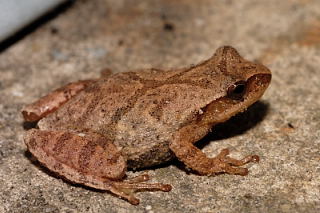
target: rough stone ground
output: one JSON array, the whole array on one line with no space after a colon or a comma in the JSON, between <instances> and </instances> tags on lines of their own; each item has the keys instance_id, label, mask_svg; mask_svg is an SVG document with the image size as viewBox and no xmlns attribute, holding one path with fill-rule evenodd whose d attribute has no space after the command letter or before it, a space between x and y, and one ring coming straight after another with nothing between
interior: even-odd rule
<instances>
[{"instance_id":1,"label":"rough stone ground","mask_svg":"<svg viewBox=\"0 0 320 213\"><path fill-rule=\"evenodd\" d=\"M320 212L320 95L320 4L319 0L289 0L285 1L273 0L264 1L254 0L223 0L219 1L205 0L154 0L150 1L108 0L79 0L57 15L1 52L0 61L0 212L220 212ZM217 47L230 44L235 47L247 58L260 61L269 67L273 73L272 84L260 102L252 107L246 112L217 127L212 134L205 138L201 146L208 155L213 156L221 149L228 147L233 150L232 155L238 157L253 153L260 155L261 163L249 166L250 174L245 177L222 175L211 177L203 177L186 172L177 161L149 171L154 180L172 184L174 188L171 192L147 192L137 194L141 201L140 206L134 206L109 194L66 183L38 165L27 151L22 139L24 131L22 119L20 112L21 107L61 85L74 80L98 77L100 69L108 67L117 72L140 68L155 67L179 67L198 62L211 56Z\"/></svg>"}]
</instances>

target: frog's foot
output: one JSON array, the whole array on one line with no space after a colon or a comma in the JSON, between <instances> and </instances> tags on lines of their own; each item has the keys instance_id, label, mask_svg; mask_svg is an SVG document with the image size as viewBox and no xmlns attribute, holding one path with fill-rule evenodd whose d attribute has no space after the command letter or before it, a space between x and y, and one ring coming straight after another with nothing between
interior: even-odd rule
<instances>
[{"instance_id":1,"label":"frog's foot","mask_svg":"<svg viewBox=\"0 0 320 213\"><path fill-rule=\"evenodd\" d=\"M252 162L259 162L259 156L255 155L250 155L240 160L235 159L228 156L229 154L229 150L227 149L223 149L216 157L211 159L213 164L210 172L211 174L215 173L224 172L224 173L240 175L244 176L248 174L248 169L246 168L239 168L239 167L249 163Z\"/></svg>"},{"instance_id":2,"label":"frog's foot","mask_svg":"<svg viewBox=\"0 0 320 213\"><path fill-rule=\"evenodd\" d=\"M40 99L26 106L22 109L22 113L25 121L30 122L32 122L37 121L56 110L63 104L69 100L74 96L84 89L90 84L94 82L96 80L84 80L82 81L81 81L70 83L60 88L59 88L45 96L40 98Z\"/></svg>"},{"instance_id":3,"label":"frog's foot","mask_svg":"<svg viewBox=\"0 0 320 213\"><path fill-rule=\"evenodd\" d=\"M162 191L167 192L171 190L172 186L168 184L156 183L146 183L144 182L150 179L149 175L145 174L129 179L125 180L121 182L115 182L111 185L113 185L113 190L111 190L113 193L129 201L130 203L134 205L138 205L139 203L139 199L137 199L134 195L135 192L148 190L149 191Z\"/></svg>"},{"instance_id":4,"label":"frog's foot","mask_svg":"<svg viewBox=\"0 0 320 213\"><path fill-rule=\"evenodd\" d=\"M195 171L201 175L211 175L219 173L225 173L239 175L243 175L243 176L248 174L248 169L239 167L248 163L253 162L258 162L260 158L256 155L251 155L244 158L240 160L234 159L228 156L229 150L224 148L216 157L212 158L207 157L203 152L193 145L194 142L199 140L205 135L206 135L210 128L209 126L197 126L191 125L183 128L178 131L175 135L170 145L170 148L174 153L180 161L181 161L188 167ZM194 129L197 129L197 132L194 132Z\"/></svg>"}]
</instances>

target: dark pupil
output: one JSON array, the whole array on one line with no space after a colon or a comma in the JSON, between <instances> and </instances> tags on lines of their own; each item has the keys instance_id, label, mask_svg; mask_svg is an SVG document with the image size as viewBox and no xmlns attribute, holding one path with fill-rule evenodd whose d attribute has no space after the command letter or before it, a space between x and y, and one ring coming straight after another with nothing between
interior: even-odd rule
<instances>
[{"instance_id":1,"label":"dark pupil","mask_svg":"<svg viewBox=\"0 0 320 213\"><path fill-rule=\"evenodd\" d=\"M243 81L239 82L238 82L233 85L229 87L228 92L229 99L230 98L236 100L240 100L242 99L245 92L246 87L245 82L241 82Z\"/></svg>"},{"instance_id":2,"label":"dark pupil","mask_svg":"<svg viewBox=\"0 0 320 213\"><path fill-rule=\"evenodd\" d=\"M244 92L245 86L244 84L240 84L236 85L235 89L233 91L234 94L239 94L240 95Z\"/></svg>"}]
</instances>

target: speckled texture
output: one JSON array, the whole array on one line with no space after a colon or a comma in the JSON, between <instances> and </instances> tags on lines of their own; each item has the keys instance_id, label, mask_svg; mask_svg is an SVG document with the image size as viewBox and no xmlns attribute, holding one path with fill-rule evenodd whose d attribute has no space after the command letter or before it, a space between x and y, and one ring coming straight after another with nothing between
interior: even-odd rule
<instances>
[{"instance_id":1,"label":"speckled texture","mask_svg":"<svg viewBox=\"0 0 320 213\"><path fill-rule=\"evenodd\" d=\"M320 153L319 149L320 137L320 73L319 69L320 57L320 5L318 0L265 1L251 0L236 1L186 0L130 1L85 0L77 2L57 17L39 28L1 53L0 62L0 212L219 212L320 212ZM250 60L259 60L273 70L273 80L262 100L244 113L219 126L199 144L207 154L213 156L224 147L232 148L232 156L239 157L248 154L259 154L262 162L250 166L250 174L245 177L222 175L214 177L203 177L187 172L177 161L149 171L155 182L166 182L172 184L174 188L171 192L148 192L138 194L142 201L139 206L134 206L107 193L103 193L67 183L59 179L42 167L31 157L22 141L24 131L20 111L23 105L70 81L98 77L101 69L108 67L117 72L133 69L153 67L165 68L181 66L198 62L210 56L216 48L223 45L231 45L237 48L242 55Z\"/></svg>"}]
</instances>

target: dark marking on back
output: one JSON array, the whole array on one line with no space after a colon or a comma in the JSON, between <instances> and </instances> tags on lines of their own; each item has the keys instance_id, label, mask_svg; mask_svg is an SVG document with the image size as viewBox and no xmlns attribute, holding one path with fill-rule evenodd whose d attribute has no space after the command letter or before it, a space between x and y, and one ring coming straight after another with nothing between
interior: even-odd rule
<instances>
[{"instance_id":1,"label":"dark marking on back","mask_svg":"<svg viewBox=\"0 0 320 213\"><path fill-rule=\"evenodd\" d=\"M148 91L167 85L173 84L180 85L189 85L201 88L206 89L212 86L210 81L206 79L201 79L197 80L188 78L184 79L182 78L190 72L195 71L194 69L199 69L200 66L208 66L207 70L215 72L211 67L211 62L209 58L208 60L201 62L197 66L193 66L189 68L183 69L177 73L172 76L162 80L155 80L145 79L141 77L135 72L129 72L117 74L114 77L118 79L121 82L130 84L132 82L137 82L142 85L142 88L137 89L132 96L125 101L122 106L115 110L111 116L110 123L106 124L96 131L103 135L108 137L112 142L116 134L117 129L116 128L117 124L122 118L125 115L131 110L132 110L141 96L145 95ZM74 128L77 129L76 125L85 122L91 114L93 114L94 110L102 105L101 98L106 94L99 94L107 91L101 89L101 85L107 83L108 79L103 79L101 83L89 85L84 91L86 93L96 93L91 100L85 100L90 102L89 104L85 103L83 104L87 106L83 113L74 123ZM151 112L152 116L159 120L162 115L163 107L165 104L165 102L161 102L154 110L158 113ZM114 92L118 92L116 89ZM155 70L159 69L152 69Z\"/></svg>"},{"instance_id":2,"label":"dark marking on back","mask_svg":"<svg viewBox=\"0 0 320 213\"><path fill-rule=\"evenodd\" d=\"M156 80L144 79L138 76L136 73L132 72L124 73L128 75L130 80L138 81L144 86L137 90L134 95L130 97L130 99L126 102L124 106L117 109L115 113L112 116L111 123L106 126L109 132L110 139L113 140L113 136L115 135L116 128L115 128L117 124L125 114L129 112L135 105L139 98L144 95L149 91L165 85L175 84L180 85L184 84L202 88L206 89L210 86L210 82L204 79L199 81L191 80L181 80L181 78L189 72L193 71L193 67L183 70L179 73L164 80ZM166 102L164 102L158 106L159 113L155 113L154 116L158 120L162 114L162 105ZM209 60L208 60L201 63L200 65L206 65Z\"/></svg>"},{"instance_id":3,"label":"dark marking on back","mask_svg":"<svg viewBox=\"0 0 320 213\"><path fill-rule=\"evenodd\" d=\"M81 171L85 171L89 164L91 157L95 151L97 144L95 141L87 141L87 143L82 147L80 152L79 155L79 159L78 164Z\"/></svg>"},{"instance_id":4,"label":"dark marking on back","mask_svg":"<svg viewBox=\"0 0 320 213\"><path fill-rule=\"evenodd\" d=\"M63 134L58 137L55 141L55 143L53 149L52 148L53 153L57 153L58 154L62 152L64 148L64 146L68 143L69 143L72 138L73 137L71 133L67 132L64 132Z\"/></svg>"},{"instance_id":5,"label":"dark marking on back","mask_svg":"<svg viewBox=\"0 0 320 213\"><path fill-rule=\"evenodd\" d=\"M91 157L93 156L95 151L98 146L105 150L107 149L108 143L105 141L108 141L108 139L96 133L90 132L90 130L84 130L81 132L87 135L87 136L83 138L86 142L86 143L82 148L81 146L81 150L79 154L79 159L78 163L79 167L82 171L85 171L88 167Z\"/></svg>"}]
</instances>

